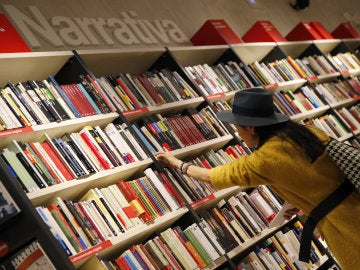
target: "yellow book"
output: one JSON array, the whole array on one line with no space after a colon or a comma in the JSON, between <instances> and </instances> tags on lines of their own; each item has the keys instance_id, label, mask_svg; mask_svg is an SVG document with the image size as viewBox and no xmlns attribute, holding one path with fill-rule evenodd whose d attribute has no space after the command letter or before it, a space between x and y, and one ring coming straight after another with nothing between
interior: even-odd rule
<instances>
[{"instance_id":1,"label":"yellow book","mask_svg":"<svg viewBox=\"0 0 360 270\"><path fill-rule=\"evenodd\" d=\"M31 125L29 120L28 120L20 109L13 100L7 90L8 89L1 89L1 93L4 98L11 107L16 113L18 117L19 117L21 121L24 125L29 126Z\"/></svg>"}]
</instances>

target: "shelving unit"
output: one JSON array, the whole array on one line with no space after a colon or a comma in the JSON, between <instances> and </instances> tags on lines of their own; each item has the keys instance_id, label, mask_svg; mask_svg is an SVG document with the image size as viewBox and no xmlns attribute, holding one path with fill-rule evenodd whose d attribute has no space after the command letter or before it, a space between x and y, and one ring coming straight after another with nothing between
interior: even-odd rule
<instances>
[{"instance_id":1,"label":"shelving unit","mask_svg":"<svg viewBox=\"0 0 360 270\"><path fill-rule=\"evenodd\" d=\"M326 54L343 49L341 41L352 49L359 48L360 41L332 40L318 41L245 43L233 45L174 47L143 49L83 50L69 52L0 54L0 85L6 85L7 81L42 80L54 75L60 83L76 82L79 74L89 74L95 78L102 76L124 72L136 75L148 70L166 68L177 71L196 90L196 84L183 67L204 64L212 65L223 61L234 60L249 64L255 61L270 61L288 56L295 58L317 51ZM145 169L152 166L159 167L155 158L151 156L150 158L137 162L102 171L87 177L48 187L25 195L19 187L14 187L12 177L2 169L6 166L0 161L1 168L7 188L19 199L19 204L25 214L15 220L25 224L16 226L15 230L23 235L18 237L26 239L33 237L41 239L53 262L61 268L65 264L69 270L72 262L78 269L93 255L114 257L134 243L142 242L152 235L185 220L190 216L196 216L196 212L213 207L222 199L230 197L243 188L239 187L218 191L212 196L159 218L153 222L133 229L111 240L72 256L69 261L36 212L34 206L46 205L56 197L77 200L90 188L103 187L116 183L120 179L128 180L143 173ZM221 100L230 101L234 95L233 91L228 93L210 96L200 95L196 98L131 111L117 112L68 120L56 123L0 132L0 149L5 148L13 139L24 142L35 141L45 132L51 137L61 136L65 133L77 132L86 125L98 125L102 127L115 121L138 122L144 117L153 114L179 114L188 107L197 108L204 106L213 106L213 102ZM191 159L210 149L217 150L233 142L241 143L241 139L231 132L226 136L175 150L171 153L181 159ZM268 235L272 235L278 229L269 229L262 232L260 236L237 248L206 267L206 269L216 269L228 263L240 253L246 253L249 247ZM298 80L270 87L270 91L295 90L307 83L319 83L331 81L340 76L340 72L310 80ZM358 99L349 99L334 105L326 106L292 116L292 120L299 121L320 116L329 110L357 104ZM1 239L10 230L0 228ZM352 72L348 76L356 76L360 74L360 70ZM25 237L27 227L33 230L29 236ZM348 139L355 134L349 134L344 140Z\"/></svg>"}]
</instances>

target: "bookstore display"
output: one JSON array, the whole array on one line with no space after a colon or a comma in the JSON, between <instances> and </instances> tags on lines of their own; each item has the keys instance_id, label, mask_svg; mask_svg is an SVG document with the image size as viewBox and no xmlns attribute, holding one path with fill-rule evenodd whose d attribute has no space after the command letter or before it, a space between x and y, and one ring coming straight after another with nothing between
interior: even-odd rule
<instances>
[{"instance_id":1,"label":"bookstore display","mask_svg":"<svg viewBox=\"0 0 360 270\"><path fill-rule=\"evenodd\" d=\"M198 182L177 170L160 167L153 154L159 150L171 151L176 156L199 166L209 168L224 164L252 152L236 135L234 126L219 122L215 115L218 110L229 110L234 92L256 86L274 92L274 105L277 110L306 125L316 125L335 138L359 146L360 118L360 65L359 56L340 40L336 45L332 39L327 47L325 42L294 42L264 43L130 50L77 51L60 53L30 53L28 57L20 54L2 59L10 68L2 76L0 124L1 148L1 168L8 173L0 181L0 234L2 238L13 223L23 220L35 226L40 222L42 227L22 241L17 239L15 248L5 255L7 268L11 265L17 269L57 269L60 258L64 258L75 269L214 269L224 267L231 269L247 269L248 265L272 269L299 269L316 269L322 265L336 266L336 262L325 248L314 239L311 263L305 264L297 260L301 222L296 219L285 221L281 216L290 206L265 186L244 190L240 187L217 191L211 184ZM22 77L11 70L22 61L42 61L48 63L35 72L24 70L27 77ZM55 260L48 250L54 250L62 256ZM25 199L24 203L13 200L14 194ZM37 217L31 222L27 212ZM23 225L16 228L19 232L27 227ZM53 240L45 244L46 236Z\"/></svg>"}]
</instances>

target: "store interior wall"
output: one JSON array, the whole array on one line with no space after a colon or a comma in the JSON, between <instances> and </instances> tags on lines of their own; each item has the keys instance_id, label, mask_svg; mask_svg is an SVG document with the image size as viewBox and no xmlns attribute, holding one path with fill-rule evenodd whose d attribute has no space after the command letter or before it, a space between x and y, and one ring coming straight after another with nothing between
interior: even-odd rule
<instances>
[{"instance_id":1,"label":"store interior wall","mask_svg":"<svg viewBox=\"0 0 360 270\"><path fill-rule=\"evenodd\" d=\"M47 16L54 16L58 15L72 17L103 17L103 18L120 16L121 12L135 11L138 18L151 20L162 19L171 19L178 25L188 38L191 38L206 20L211 19L224 19L239 37L243 36L250 27L258 20L269 20L278 30L284 37L300 22L318 21L330 32L334 30L341 22L350 22L360 32L360 6L358 0L310 0L310 6L302 10L294 10L289 4L296 0L170 0L166 1L160 0L43 0L2 0L0 4L0 12L4 13L3 5L11 5L25 12L26 13L29 6L36 6L41 12ZM41 50L54 49L45 46Z\"/></svg>"}]
</instances>

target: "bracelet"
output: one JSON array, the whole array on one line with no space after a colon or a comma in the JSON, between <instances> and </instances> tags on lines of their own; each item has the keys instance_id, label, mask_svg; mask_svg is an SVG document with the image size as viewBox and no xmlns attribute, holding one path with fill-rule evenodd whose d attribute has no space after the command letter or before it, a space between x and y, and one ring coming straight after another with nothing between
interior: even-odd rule
<instances>
[{"instance_id":1,"label":"bracelet","mask_svg":"<svg viewBox=\"0 0 360 270\"><path fill-rule=\"evenodd\" d=\"M186 176L189 168L189 167L193 165L193 164L190 163L188 164L187 165L184 169L184 173Z\"/></svg>"},{"instance_id":2,"label":"bracelet","mask_svg":"<svg viewBox=\"0 0 360 270\"><path fill-rule=\"evenodd\" d=\"M181 173L183 174L187 174L186 173L190 165L193 165L190 163L182 162L179 168Z\"/></svg>"}]
</instances>

